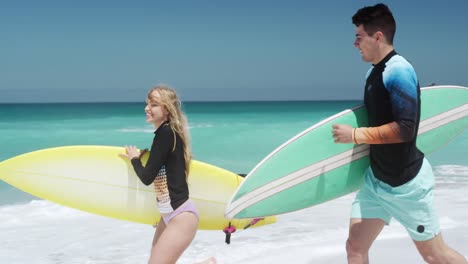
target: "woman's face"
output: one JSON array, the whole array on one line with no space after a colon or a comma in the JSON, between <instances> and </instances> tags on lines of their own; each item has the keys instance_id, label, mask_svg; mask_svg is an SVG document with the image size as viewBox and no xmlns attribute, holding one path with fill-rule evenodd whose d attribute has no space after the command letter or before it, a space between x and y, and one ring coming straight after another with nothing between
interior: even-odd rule
<instances>
[{"instance_id":1,"label":"woman's face","mask_svg":"<svg viewBox=\"0 0 468 264\"><path fill-rule=\"evenodd\" d=\"M163 122L167 120L168 118L168 112L165 107L161 104L160 93L156 90L152 92L151 91L150 99L147 99L146 104L145 110L146 116L146 122L154 124L157 127Z\"/></svg>"}]
</instances>

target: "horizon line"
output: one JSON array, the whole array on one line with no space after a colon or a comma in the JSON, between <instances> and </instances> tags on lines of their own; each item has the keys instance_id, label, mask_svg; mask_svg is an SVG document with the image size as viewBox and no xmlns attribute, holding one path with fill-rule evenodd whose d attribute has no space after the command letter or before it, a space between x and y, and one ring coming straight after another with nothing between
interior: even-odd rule
<instances>
[{"instance_id":1,"label":"horizon line","mask_svg":"<svg viewBox=\"0 0 468 264\"><path fill-rule=\"evenodd\" d=\"M332 99L310 100L302 100L296 99L298 100L210 100L204 101L192 100L182 101L182 103L259 103L280 102L320 102L343 101L362 101L362 99ZM20 102L1 102L0 100L0 105L15 104L94 104L117 103L144 103L144 101L60 101L30 102L26 101Z\"/></svg>"}]
</instances>

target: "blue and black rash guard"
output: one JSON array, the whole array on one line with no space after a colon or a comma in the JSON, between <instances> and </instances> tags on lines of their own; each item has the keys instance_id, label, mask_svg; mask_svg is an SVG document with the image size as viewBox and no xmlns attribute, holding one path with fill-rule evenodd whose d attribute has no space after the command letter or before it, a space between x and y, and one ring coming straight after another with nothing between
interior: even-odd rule
<instances>
[{"instance_id":1,"label":"blue and black rash guard","mask_svg":"<svg viewBox=\"0 0 468 264\"><path fill-rule=\"evenodd\" d=\"M387 144L370 144L370 165L376 178L392 186L399 186L406 183L415 177L418 173L422 165L424 154L416 147L416 138L418 131L420 116L420 89L416 74L411 64L403 57L392 51L380 62L372 67L367 74L364 98L364 103L368 112L368 121L370 127L377 127L394 122L395 126L388 126L387 128L398 132L395 134L401 143Z\"/></svg>"},{"instance_id":2,"label":"blue and black rash guard","mask_svg":"<svg viewBox=\"0 0 468 264\"><path fill-rule=\"evenodd\" d=\"M189 192L185 172L185 161L184 156L183 143L179 135L173 131L166 121L154 132L155 136L150 150L149 157L145 167L141 163L140 159L132 159L131 162L137 175L145 185L149 185L154 182L158 207L159 211L164 214L170 213L189 199Z\"/></svg>"}]
</instances>

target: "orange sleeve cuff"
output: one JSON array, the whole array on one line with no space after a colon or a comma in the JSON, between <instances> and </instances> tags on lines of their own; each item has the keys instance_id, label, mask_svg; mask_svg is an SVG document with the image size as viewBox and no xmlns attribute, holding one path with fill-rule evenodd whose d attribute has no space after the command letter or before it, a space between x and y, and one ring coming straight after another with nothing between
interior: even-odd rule
<instances>
[{"instance_id":1,"label":"orange sleeve cuff","mask_svg":"<svg viewBox=\"0 0 468 264\"><path fill-rule=\"evenodd\" d=\"M396 122L392 122L378 127L365 127L355 128L353 132L353 139L354 143L359 144L386 144L399 143L403 142L400 135L400 127Z\"/></svg>"}]
</instances>

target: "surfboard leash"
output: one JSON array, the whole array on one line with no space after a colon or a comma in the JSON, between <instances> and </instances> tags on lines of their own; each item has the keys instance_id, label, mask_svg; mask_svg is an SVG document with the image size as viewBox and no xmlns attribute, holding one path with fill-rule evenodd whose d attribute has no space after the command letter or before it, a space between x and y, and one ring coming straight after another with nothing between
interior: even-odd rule
<instances>
[{"instance_id":1,"label":"surfboard leash","mask_svg":"<svg viewBox=\"0 0 468 264\"><path fill-rule=\"evenodd\" d=\"M225 237L225 242L226 244L230 244L230 240L231 236L232 233L236 232L236 227L231 224L231 220L226 228L222 229L226 236ZM254 225L259 222L259 221L265 219L263 218L256 218L252 220L239 232L240 232Z\"/></svg>"},{"instance_id":2,"label":"surfboard leash","mask_svg":"<svg viewBox=\"0 0 468 264\"><path fill-rule=\"evenodd\" d=\"M250 227L251 226L255 225L255 224L261 220L265 219L263 218L256 218L254 219L248 224L243 228L244 230Z\"/></svg>"}]
</instances>

